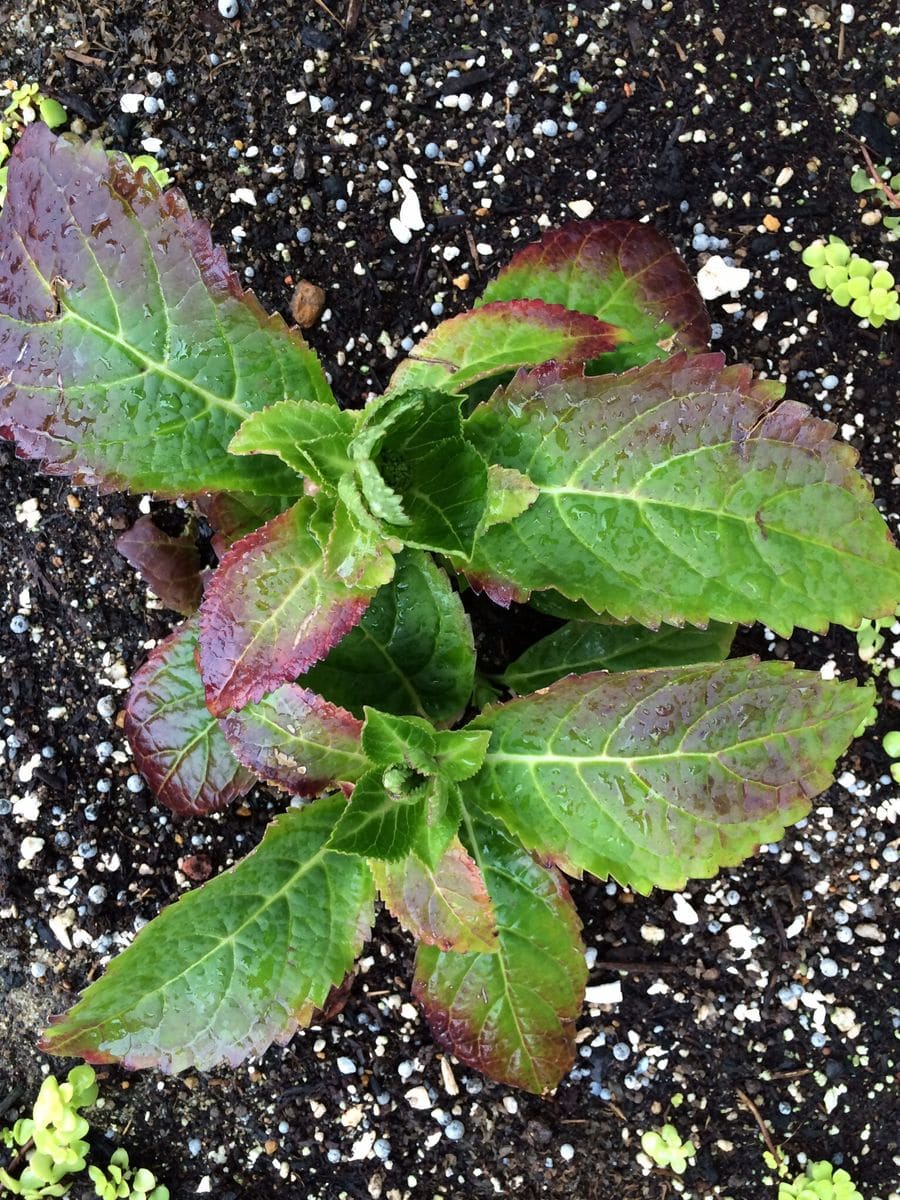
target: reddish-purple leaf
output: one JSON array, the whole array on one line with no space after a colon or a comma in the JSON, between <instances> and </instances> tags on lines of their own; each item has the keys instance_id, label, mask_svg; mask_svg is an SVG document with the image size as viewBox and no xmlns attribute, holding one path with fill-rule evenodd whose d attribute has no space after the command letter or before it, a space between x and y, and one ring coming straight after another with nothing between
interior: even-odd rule
<instances>
[{"instance_id":1,"label":"reddish-purple leaf","mask_svg":"<svg viewBox=\"0 0 900 1200\"><path fill-rule=\"evenodd\" d=\"M614 350L628 336L625 332L590 315L538 300L515 300L508 302L489 304L444 321L418 345L394 373L389 387L397 389L427 387L442 390L460 391L480 380L550 360L584 362Z\"/></svg>"},{"instance_id":2,"label":"reddish-purple leaf","mask_svg":"<svg viewBox=\"0 0 900 1200\"><path fill-rule=\"evenodd\" d=\"M195 662L197 643L196 620L184 624L158 646L135 675L126 705L124 729L137 765L157 799L178 814L199 814L220 809L249 790L255 778L234 756L216 720L205 707L203 686Z\"/></svg>"},{"instance_id":3,"label":"reddish-purple leaf","mask_svg":"<svg viewBox=\"0 0 900 1200\"><path fill-rule=\"evenodd\" d=\"M605 363L608 370L618 370L663 357L674 348L698 352L708 345L710 328L703 302L687 267L664 237L649 225L624 221L581 221L546 234L542 240L519 251L485 291L481 304L531 297L595 316L628 332L628 339Z\"/></svg>"},{"instance_id":4,"label":"reddish-purple leaf","mask_svg":"<svg viewBox=\"0 0 900 1200\"><path fill-rule=\"evenodd\" d=\"M193 538L184 535L177 537L167 534L158 528L149 516L141 516L132 527L117 539L116 548L135 570L139 572L151 589L166 607L187 616L192 614L198 607L202 593L200 556Z\"/></svg>"},{"instance_id":5,"label":"reddish-purple leaf","mask_svg":"<svg viewBox=\"0 0 900 1200\"><path fill-rule=\"evenodd\" d=\"M492 953L497 947L497 928L492 903L479 867L455 837L434 868L414 850L404 858L396 861L372 860L370 865L382 900L404 928L419 942L462 953L477 951Z\"/></svg>"},{"instance_id":6,"label":"reddish-purple leaf","mask_svg":"<svg viewBox=\"0 0 900 1200\"><path fill-rule=\"evenodd\" d=\"M15 438L20 455L41 460L43 470L90 484L175 496L230 490L278 494L296 487L296 477L282 463L228 455L227 445L247 414L290 396L335 403L318 360L298 332L266 314L250 292L245 294L205 223L193 220L184 197L175 188L162 193L147 171L136 172L121 155L108 155L98 142L85 145L35 124L25 130L9 162L9 189L0 219L0 435Z\"/></svg>"},{"instance_id":7,"label":"reddish-purple leaf","mask_svg":"<svg viewBox=\"0 0 900 1200\"><path fill-rule=\"evenodd\" d=\"M296 795L307 797L316 796L330 787L354 783L369 765L360 743L362 723L344 709L295 684L286 684L258 702L222 719L221 726L227 740L239 760L258 775Z\"/></svg>"},{"instance_id":8,"label":"reddish-purple leaf","mask_svg":"<svg viewBox=\"0 0 900 1200\"><path fill-rule=\"evenodd\" d=\"M207 706L217 717L244 706L305 672L361 620L375 589L347 585L325 575L321 548L309 529L312 501L306 498L233 546L224 556L206 591L200 609L200 668L206 689Z\"/></svg>"},{"instance_id":9,"label":"reddish-purple leaf","mask_svg":"<svg viewBox=\"0 0 900 1200\"><path fill-rule=\"evenodd\" d=\"M194 504L215 530L212 545L218 558L222 558L231 545L289 508L296 500L296 496L270 496L247 493L222 492L197 497Z\"/></svg>"}]
</instances>

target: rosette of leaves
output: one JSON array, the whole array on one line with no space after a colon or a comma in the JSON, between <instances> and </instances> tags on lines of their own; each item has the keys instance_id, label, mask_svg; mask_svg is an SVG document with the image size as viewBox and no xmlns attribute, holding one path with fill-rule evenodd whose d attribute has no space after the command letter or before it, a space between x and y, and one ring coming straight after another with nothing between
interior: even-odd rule
<instances>
[{"instance_id":1,"label":"rosette of leaves","mask_svg":"<svg viewBox=\"0 0 900 1200\"><path fill-rule=\"evenodd\" d=\"M835 1170L830 1162L825 1161L814 1163L808 1162L803 1172L791 1181L783 1181L779 1182L778 1200L863 1200L861 1193L857 1190L848 1171L839 1168Z\"/></svg>"},{"instance_id":2,"label":"rosette of leaves","mask_svg":"<svg viewBox=\"0 0 900 1200\"><path fill-rule=\"evenodd\" d=\"M854 314L869 321L870 326L881 327L887 320L900 320L900 299L893 274L884 267L868 261L853 253L842 239L831 235L827 244L819 238L804 250L801 261L810 268L809 277L814 286L826 290L833 301L843 307L849 307Z\"/></svg>"},{"instance_id":3,"label":"rosette of leaves","mask_svg":"<svg viewBox=\"0 0 900 1200\"><path fill-rule=\"evenodd\" d=\"M18 1176L14 1176L6 1169L0 1167L0 1183L11 1194L29 1198L61 1196L69 1192L70 1182L67 1177L84 1169L89 1145L85 1139L90 1124L81 1114L81 1109L91 1107L96 1101L98 1092L93 1069L88 1066L77 1066L70 1071L65 1082L61 1084L52 1075L44 1079L30 1117L19 1119L2 1139L8 1147L22 1147L25 1155L24 1164Z\"/></svg>"},{"instance_id":4,"label":"rosette of leaves","mask_svg":"<svg viewBox=\"0 0 900 1200\"><path fill-rule=\"evenodd\" d=\"M371 928L376 894L419 943L413 986L439 1042L470 1066L540 1094L553 1088L570 1065L587 972L567 876L610 876L635 889L674 888L737 863L805 814L871 705L871 690L774 662L728 658L735 624L759 620L786 637L796 625L819 631L892 613L900 586L900 562L849 447L774 384L707 352L708 320L687 268L652 227L624 222L577 222L516 253L472 311L439 324L361 412L339 407L313 350L242 287L184 200L120 158L34 127L16 147L0 234L0 430L52 475L195 501L214 528L219 563L192 614L135 673L124 724L137 763L158 799L178 814L210 812L264 780L294 797L250 856L165 910L44 1035L48 1051L171 1070L238 1062L311 1021L350 970ZM479 664L466 590L481 591L501 605L533 603L544 632L519 660ZM127 554L173 607L189 613L201 590L191 579L191 544L142 529L127 541ZM499 699L477 711L488 673Z\"/></svg>"},{"instance_id":5,"label":"rosette of leaves","mask_svg":"<svg viewBox=\"0 0 900 1200\"><path fill-rule=\"evenodd\" d=\"M95 1165L88 1167L88 1175L94 1185L95 1194L102 1200L119 1200L124 1197L133 1200L169 1200L169 1190L163 1185L157 1185L154 1174L145 1168L134 1169L130 1166L128 1152L120 1147L112 1154L108 1168L105 1170Z\"/></svg>"},{"instance_id":6,"label":"rosette of leaves","mask_svg":"<svg viewBox=\"0 0 900 1200\"><path fill-rule=\"evenodd\" d=\"M879 165L873 165L872 171L862 167L856 168L850 178L850 185L853 192L857 194L873 193L870 200L881 205L884 210L889 210L891 215L883 215L881 223L887 229L892 231L900 227L900 202L900 172L893 173L890 159ZM875 180L873 172L881 179L881 187Z\"/></svg>"}]
</instances>

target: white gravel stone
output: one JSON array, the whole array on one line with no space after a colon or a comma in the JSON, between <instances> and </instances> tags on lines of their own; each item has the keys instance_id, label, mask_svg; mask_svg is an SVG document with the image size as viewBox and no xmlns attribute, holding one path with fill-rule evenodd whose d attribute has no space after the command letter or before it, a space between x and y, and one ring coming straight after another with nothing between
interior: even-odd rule
<instances>
[{"instance_id":1,"label":"white gravel stone","mask_svg":"<svg viewBox=\"0 0 900 1200\"><path fill-rule=\"evenodd\" d=\"M145 98L142 93L125 93L120 98L119 105L122 112L129 114L136 114L141 110Z\"/></svg>"},{"instance_id":2,"label":"white gravel stone","mask_svg":"<svg viewBox=\"0 0 900 1200\"><path fill-rule=\"evenodd\" d=\"M418 1086L408 1090L405 1094L405 1098L410 1107L416 1110L425 1111L432 1109L432 1102L427 1090L424 1086Z\"/></svg>"},{"instance_id":3,"label":"white gravel stone","mask_svg":"<svg viewBox=\"0 0 900 1200\"><path fill-rule=\"evenodd\" d=\"M580 219L586 219L590 217L594 210L594 206L590 201L582 199L569 202L567 207Z\"/></svg>"},{"instance_id":4,"label":"white gravel stone","mask_svg":"<svg viewBox=\"0 0 900 1200\"><path fill-rule=\"evenodd\" d=\"M397 217L391 217L389 223L389 227L396 240L402 244L407 244L411 241L412 234L409 228Z\"/></svg>"},{"instance_id":5,"label":"white gravel stone","mask_svg":"<svg viewBox=\"0 0 900 1200\"><path fill-rule=\"evenodd\" d=\"M697 912L687 899L680 893L674 893L673 898L674 917L679 922L686 925L693 925L698 923L699 919Z\"/></svg>"},{"instance_id":6,"label":"white gravel stone","mask_svg":"<svg viewBox=\"0 0 900 1200\"><path fill-rule=\"evenodd\" d=\"M610 983L588 987L585 992L585 1001L590 1005L615 1005L620 1003L623 998L621 981L615 981Z\"/></svg>"},{"instance_id":7,"label":"white gravel stone","mask_svg":"<svg viewBox=\"0 0 900 1200\"><path fill-rule=\"evenodd\" d=\"M32 861L43 849L45 844L45 840L39 837L29 836L23 839L20 848L20 856L26 862Z\"/></svg>"},{"instance_id":8,"label":"white gravel stone","mask_svg":"<svg viewBox=\"0 0 900 1200\"><path fill-rule=\"evenodd\" d=\"M728 294L734 294L745 288L750 283L751 273L747 268L728 266L720 255L712 255L699 271L697 277L697 284L703 298L707 300L715 299Z\"/></svg>"}]
</instances>

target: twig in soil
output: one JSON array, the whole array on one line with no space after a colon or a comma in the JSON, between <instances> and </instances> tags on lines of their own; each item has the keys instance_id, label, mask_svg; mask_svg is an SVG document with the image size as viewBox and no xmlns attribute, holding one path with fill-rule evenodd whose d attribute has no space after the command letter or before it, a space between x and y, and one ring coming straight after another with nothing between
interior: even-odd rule
<instances>
[{"instance_id":1,"label":"twig in soil","mask_svg":"<svg viewBox=\"0 0 900 1200\"><path fill-rule=\"evenodd\" d=\"M344 28L347 33L352 33L355 29L361 13L362 7L362 0L348 0L347 10L344 22Z\"/></svg>"},{"instance_id":2,"label":"twig in soil","mask_svg":"<svg viewBox=\"0 0 900 1200\"><path fill-rule=\"evenodd\" d=\"M775 1144L758 1108L751 1098L740 1089L736 1089L736 1094L741 1102L750 1112L757 1124L767 1148L775 1161L776 1167L780 1167L782 1162L782 1156Z\"/></svg>"},{"instance_id":3,"label":"twig in soil","mask_svg":"<svg viewBox=\"0 0 900 1200\"><path fill-rule=\"evenodd\" d=\"M900 209L900 197L897 196L878 172L864 142L858 139L854 139L860 148L864 159L867 171L872 182L885 196L892 208Z\"/></svg>"},{"instance_id":4,"label":"twig in soil","mask_svg":"<svg viewBox=\"0 0 900 1200\"><path fill-rule=\"evenodd\" d=\"M342 26L342 22L339 19L323 0L315 0L315 2L331 19L336 25Z\"/></svg>"}]
</instances>

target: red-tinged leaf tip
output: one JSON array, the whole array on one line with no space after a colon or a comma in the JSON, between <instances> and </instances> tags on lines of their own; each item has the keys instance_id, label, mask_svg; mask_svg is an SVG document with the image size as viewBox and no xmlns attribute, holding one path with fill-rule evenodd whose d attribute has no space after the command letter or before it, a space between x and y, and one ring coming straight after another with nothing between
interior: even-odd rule
<instances>
[{"instance_id":1,"label":"red-tinged leaf tip","mask_svg":"<svg viewBox=\"0 0 900 1200\"><path fill-rule=\"evenodd\" d=\"M220 727L238 760L262 778L298 796L313 797L332 787L352 785L366 769L368 762L359 742L363 724L344 709L295 684L285 684L260 701L222 719Z\"/></svg>"},{"instance_id":2,"label":"red-tinged leaf tip","mask_svg":"<svg viewBox=\"0 0 900 1200\"><path fill-rule=\"evenodd\" d=\"M134 676L125 709L124 730L138 767L157 799L178 815L193 815L221 809L250 789L255 776L237 761L216 722L205 707L202 683L194 661L197 642L196 621L181 626L154 650Z\"/></svg>"},{"instance_id":3,"label":"red-tinged leaf tip","mask_svg":"<svg viewBox=\"0 0 900 1200\"><path fill-rule=\"evenodd\" d=\"M390 388L430 387L460 391L476 382L514 369L522 365L535 365L549 360L583 363L615 349L627 336L626 332L589 314L572 311L559 304L548 304L539 299L521 299L487 304L444 321L418 345L393 373Z\"/></svg>"},{"instance_id":4,"label":"red-tinged leaf tip","mask_svg":"<svg viewBox=\"0 0 900 1200\"><path fill-rule=\"evenodd\" d=\"M312 503L306 498L232 546L222 560L205 593L200 610L200 666L209 710L217 716L259 700L268 692L297 677L319 660L360 621L375 590L349 586L325 575L320 546L308 529Z\"/></svg>"},{"instance_id":5,"label":"red-tinged leaf tip","mask_svg":"<svg viewBox=\"0 0 900 1200\"><path fill-rule=\"evenodd\" d=\"M165 606L186 616L191 615L198 607L202 593L201 568L200 556L193 539L186 536L172 536L159 529L149 516L143 516L116 540L116 549L142 577Z\"/></svg>"},{"instance_id":6,"label":"red-tinged leaf tip","mask_svg":"<svg viewBox=\"0 0 900 1200\"><path fill-rule=\"evenodd\" d=\"M621 221L579 221L547 233L541 241L521 249L484 292L483 303L533 296L581 312L589 313L628 331L632 344L622 346L622 366L631 366L663 356L674 349L702 350L709 344L710 324L699 292L687 267L665 238L648 224Z\"/></svg>"},{"instance_id":7,"label":"red-tinged leaf tip","mask_svg":"<svg viewBox=\"0 0 900 1200\"><path fill-rule=\"evenodd\" d=\"M213 245L207 224L193 220L184 197L174 188L163 194L146 171L135 172L122 156L108 156L100 143L56 136L38 122L25 131L10 158L8 194L0 218L0 430L15 439L20 456L39 459L44 471L108 489L124 487L173 497L221 490L290 492L297 480L282 464L241 460L227 454L227 444L247 414L287 396L300 394L334 404L320 364L301 336L278 317L268 317L251 294L243 292L222 251Z\"/></svg>"}]
</instances>

